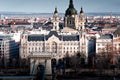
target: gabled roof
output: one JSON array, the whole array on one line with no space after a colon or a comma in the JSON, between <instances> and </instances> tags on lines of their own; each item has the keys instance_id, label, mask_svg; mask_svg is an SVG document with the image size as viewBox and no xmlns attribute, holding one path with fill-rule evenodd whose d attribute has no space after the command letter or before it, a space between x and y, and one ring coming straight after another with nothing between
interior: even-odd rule
<instances>
[{"instance_id":1,"label":"gabled roof","mask_svg":"<svg viewBox=\"0 0 120 80\"><path fill-rule=\"evenodd\" d=\"M57 35L59 34L55 31L50 31L48 35L45 36L46 41L47 40L53 35L57 37L61 40L62 39L61 35Z\"/></svg>"}]
</instances>

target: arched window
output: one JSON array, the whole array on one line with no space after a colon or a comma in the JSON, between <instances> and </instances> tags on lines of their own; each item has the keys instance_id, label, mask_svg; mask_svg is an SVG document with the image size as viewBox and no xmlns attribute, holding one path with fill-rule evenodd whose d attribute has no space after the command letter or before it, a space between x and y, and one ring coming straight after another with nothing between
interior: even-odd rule
<instances>
[{"instance_id":1,"label":"arched window","mask_svg":"<svg viewBox=\"0 0 120 80\"><path fill-rule=\"evenodd\" d=\"M52 49L53 53L57 53L57 44L58 43L54 42L52 44Z\"/></svg>"}]
</instances>

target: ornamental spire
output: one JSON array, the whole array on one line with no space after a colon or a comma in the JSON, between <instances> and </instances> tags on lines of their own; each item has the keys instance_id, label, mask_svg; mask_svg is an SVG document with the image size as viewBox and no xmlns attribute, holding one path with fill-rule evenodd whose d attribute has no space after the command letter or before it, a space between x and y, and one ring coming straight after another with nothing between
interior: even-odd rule
<instances>
[{"instance_id":1,"label":"ornamental spire","mask_svg":"<svg viewBox=\"0 0 120 80\"><path fill-rule=\"evenodd\" d=\"M57 8L56 6L55 9L54 14L57 13L58 13Z\"/></svg>"},{"instance_id":2,"label":"ornamental spire","mask_svg":"<svg viewBox=\"0 0 120 80\"><path fill-rule=\"evenodd\" d=\"M74 0L70 0L69 7L70 8L74 8L73 1Z\"/></svg>"},{"instance_id":3,"label":"ornamental spire","mask_svg":"<svg viewBox=\"0 0 120 80\"><path fill-rule=\"evenodd\" d=\"M80 13L84 13L83 10L82 6L81 9Z\"/></svg>"},{"instance_id":4,"label":"ornamental spire","mask_svg":"<svg viewBox=\"0 0 120 80\"><path fill-rule=\"evenodd\" d=\"M73 0L70 0L70 3L73 3Z\"/></svg>"}]
</instances>

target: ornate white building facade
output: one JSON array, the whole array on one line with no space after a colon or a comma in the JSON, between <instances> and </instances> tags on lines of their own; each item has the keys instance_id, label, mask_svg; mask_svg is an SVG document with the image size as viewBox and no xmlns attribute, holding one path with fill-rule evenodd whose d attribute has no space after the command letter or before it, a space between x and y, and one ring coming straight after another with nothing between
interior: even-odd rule
<instances>
[{"instance_id":1,"label":"ornate white building facade","mask_svg":"<svg viewBox=\"0 0 120 80\"><path fill-rule=\"evenodd\" d=\"M76 9L75 9L73 4L73 0L70 0L69 7L66 11L65 13L64 22L64 28L61 30L59 27L59 18L57 9L56 7L54 12L53 19L53 28L49 33L43 34L23 34L21 37L21 48L20 52L21 58L26 58L31 54L37 52L35 53L42 52L50 52L52 53L52 57L55 58L60 59L58 58L62 58L67 55L65 54L68 53L70 55L74 55L79 52L84 54L87 58L88 56L88 41L86 37L86 34L84 24L85 20L84 19L84 14L82 8L78 16L77 12Z\"/></svg>"},{"instance_id":2,"label":"ornate white building facade","mask_svg":"<svg viewBox=\"0 0 120 80\"><path fill-rule=\"evenodd\" d=\"M96 40L96 52L97 54L105 52L112 52L116 54L116 53L119 54L120 54L120 31L119 33L120 29L120 28L118 28L112 33L114 34L106 34L102 35L98 38Z\"/></svg>"}]
</instances>

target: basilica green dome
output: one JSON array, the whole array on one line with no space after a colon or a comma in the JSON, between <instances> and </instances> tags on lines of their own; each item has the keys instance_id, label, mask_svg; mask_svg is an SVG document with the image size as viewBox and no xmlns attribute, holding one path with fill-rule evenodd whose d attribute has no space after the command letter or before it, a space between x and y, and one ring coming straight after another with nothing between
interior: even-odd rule
<instances>
[{"instance_id":1,"label":"basilica green dome","mask_svg":"<svg viewBox=\"0 0 120 80\"><path fill-rule=\"evenodd\" d=\"M76 12L75 8L68 8L66 11L65 15L67 16L68 15L77 15L77 10Z\"/></svg>"},{"instance_id":2,"label":"basilica green dome","mask_svg":"<svg viewBox=\"0 0 120 80\"><path fill-rule=\"evenodd\" d=\"M69 8L66 10L65 15L65 16L70 15L77 15L77 11L74 7L73 2L73 0L70 0Z\"/></svg>"}]
</instances>

